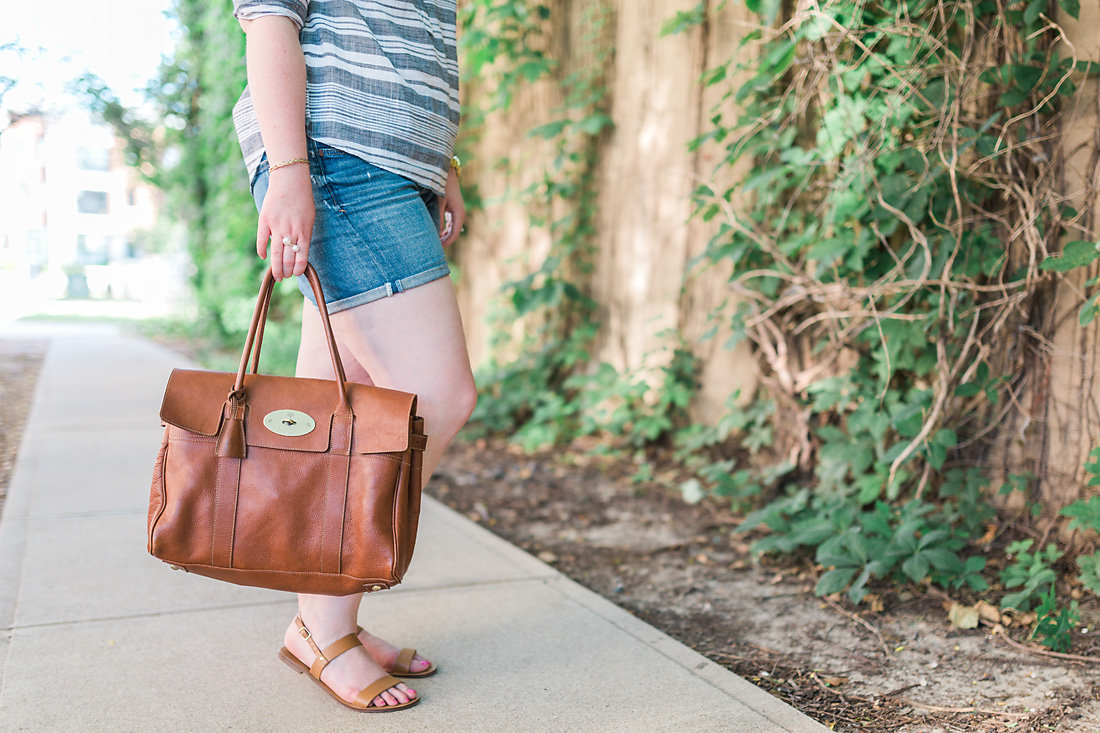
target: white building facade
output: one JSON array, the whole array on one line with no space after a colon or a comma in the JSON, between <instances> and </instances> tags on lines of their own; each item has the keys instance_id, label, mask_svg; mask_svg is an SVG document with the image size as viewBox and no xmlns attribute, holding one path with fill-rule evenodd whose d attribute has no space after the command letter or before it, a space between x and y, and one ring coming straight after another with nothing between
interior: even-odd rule
<instances>
[{"instance_id":1,"label":"white building facade","mask_svg":"<svg viewBox=\"0 0 1100 733\"><path fill-rule=\"evenodd\" d=\"M123 145L110 128L92 122L84 112L72 111L59 114L33 113L14 117L0 135L0 281L26 285L29 292L40 298L87 298L124 300L163 299L165 287L178 299L184 286L181 257L148 252L159 209L159 191L141 181L137 173L123 163Z\"/></svg>"}]
</instances>

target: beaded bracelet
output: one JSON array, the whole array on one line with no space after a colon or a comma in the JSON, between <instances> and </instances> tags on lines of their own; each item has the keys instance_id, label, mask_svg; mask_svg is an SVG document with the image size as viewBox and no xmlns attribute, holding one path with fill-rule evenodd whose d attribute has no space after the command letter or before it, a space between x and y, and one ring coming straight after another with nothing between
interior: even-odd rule
<instances>
[{"instance_id":1,"label":"beaded bracelet","mask_svg":"<svg viewBox=\"0 0 1100 733\"><path fill-rule=\"evenodd\" d=\"M296 164L308 164L309 161L305 158L294 158L282 162L269 165L269 170L273 171L280 168Z\"/></svg>"}]
</instances>

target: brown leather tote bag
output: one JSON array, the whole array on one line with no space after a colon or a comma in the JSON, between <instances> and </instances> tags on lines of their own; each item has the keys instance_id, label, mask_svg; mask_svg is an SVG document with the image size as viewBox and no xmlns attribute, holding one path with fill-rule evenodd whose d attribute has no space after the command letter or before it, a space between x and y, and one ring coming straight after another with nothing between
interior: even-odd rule
<instances>
[{"instance_id":1,"label":"brown leather tote bag","mask_svg":"<svg viewBox=\"0 0 1100 733\"><path fill-rule=\"evenodd\" d=\"M416 413L416 395L347 382L316 273L310 265L305 272L317 300L337 381L258 375L262 334L274 281L269 269L264 278L237 374L175 369L169 378L159 416L165 428L153 475L148 518L148 551L176 568L238 584L317 594L340 595L390 588L401 581L413 553L420 507L422 452L426 446L423 421ZM252 354L251 372L245 372Z\"/></svg>"}]
</instances>

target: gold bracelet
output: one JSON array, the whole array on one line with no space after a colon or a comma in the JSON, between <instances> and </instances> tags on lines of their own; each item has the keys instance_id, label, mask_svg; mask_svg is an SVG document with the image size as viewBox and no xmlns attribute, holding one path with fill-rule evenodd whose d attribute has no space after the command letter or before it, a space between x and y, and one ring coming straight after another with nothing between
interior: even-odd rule
<instances>
[{"instance_id":1,"label":"gold bracelet","mask_svg":"<svg viewBox=\"0 0 1100 733\"><path fill-rule=\"evenodd\" d=\"M450 168L454 169L458 178L461 178L462 173L461 168L462 163L459 157L455 155L453 155L450 160Z\"/></svg>"},{"instance_id":2,"label":"gold bracelet","mask_svg":"<svg viewBox=\"0 0 1100 733\"><path fill-rule=\"evenodd\" d=\"M297 164L308 164L309 161L305 158L293 158L282 162L269 165L269 170L272 171L284 167Z\"/></svg>"}]
</instances>

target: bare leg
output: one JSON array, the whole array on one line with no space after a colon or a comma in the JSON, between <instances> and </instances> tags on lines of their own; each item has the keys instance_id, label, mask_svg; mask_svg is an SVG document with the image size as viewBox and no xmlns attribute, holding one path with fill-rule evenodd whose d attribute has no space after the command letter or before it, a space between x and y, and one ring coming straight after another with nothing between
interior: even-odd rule
<instances>
[{"instance_id":1,"label":"bare leg","mask_svg":"<svg viewBox=\"0 0 1100 733\"><path fill-rule=\"evenodd\" d=\"M348 379L418 394L418 414L424 417L429 439L423 462L425 482L437 466L445 448L471 414L477 397L453 286L446 277L405 292L332 315L331 319ZM325 672L325 682L347 698L383 674L379 665L391 666L398 648L365 632L360 636L371 655L353 650L334 661ZM321 647L354 630L361 594L342 597L299 595L299 607L306 625L312 630ZM318 311L307 302L303 311L302 339L297 372L299 376L334 378ZM291 625L286 634L287 648L304 660L310 659L308 646ZM383 693L384 704L396 704L415 694L402 685ZM411 665L414 672L425 668L430 663L418 656Z\"/></svg>"}]
</instances>

